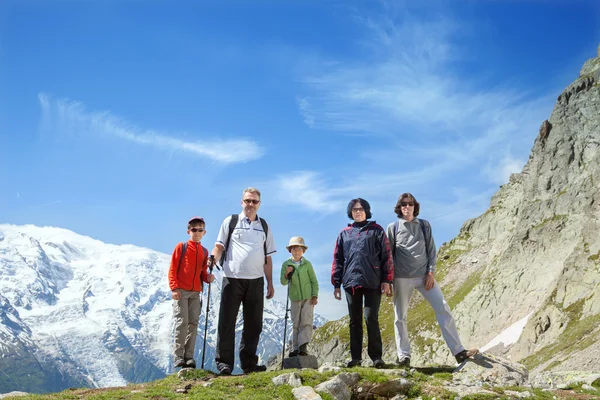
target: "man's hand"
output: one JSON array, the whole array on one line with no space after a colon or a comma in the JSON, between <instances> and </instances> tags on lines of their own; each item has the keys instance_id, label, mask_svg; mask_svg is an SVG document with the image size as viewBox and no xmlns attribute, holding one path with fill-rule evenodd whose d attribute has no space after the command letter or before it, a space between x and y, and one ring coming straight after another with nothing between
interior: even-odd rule
<instances>
[{"instance_id":1,"label":"man's hand","mask_svg":"<svg viewBox=\"0 0 600 400\"><path fill-rule=\"evenodd\" d=\"M290 272L291 274L294 270L294 267L292 266L287 266L286 272L285 273L285 277L286 279L290 279Z\"/></svg>"},{"instance_id":2,"label":"man's hand","mask_svg":"<svg viewBox=\"0 0 600 400\"><path fill-rule=\"evenodd\" d=\"M428 272L430 273L427 273L424 279L424 285L426 290L429 290L433 288L435 283L434 275L433 272Z\"/></svg>"},{"instance_id":3,"label":"man's hand","mask_svg":"<svg viewBox=\"0 0 600 400\"><path fill-rule=\"evenodd\" d=\"M311 301L311 305L317 305L318 301L318 300L317 296L312 296Z\"/></svg>"},{"instance_id":4,"label":"man's hand","mask_svg":"<svg viewBox=\"0 0 600 400\"><path fill-rule=\"evenodd\" d=\"M214 280L214 275L212 274L208 274L207 278L208 282L208 283L212 283Z\"/></svg>"},{"instance_id":5,"label":"man's hand","mask_svg":"<svg viewBox=\"0 0 600 400\"><path fill-rule=\"evenodd\" d=\"M275 293L274 288L271 282L269 282L267 286L267 292L266 299L270 299L273 298Z\"/></svg>"},{"instance_id":6,"label":"man's hand","mask_svg":"<svg viewBox=\"0 0 600 400\"><path fill-rule=\"evenodd\" d=\"M386 282L382 282L384 283L381 283L381 290L387 297L391 297L393 294L392 289L390 284Z\"/></svg>"},{"instance_id":7,"label":"man's hand","mask_svg":"<svg viewBox=\"0 0 600 400\"><path fill-rule=\"evenodd\" d=\"M341 289L339 288L335 288L334 291L334 295L335 299L340 300L341 300Z\"/></svg>"},{"instance_id":8,"label":"man's hand","mask_svg":"<svg viewBox=\"0 0 600 400\"><path fill-rule=\"evenodd\" d=\"M181 295L178 289L172 291L172 299L175 300L179 300L181 299Z\"/></svg>"}]
</instances>

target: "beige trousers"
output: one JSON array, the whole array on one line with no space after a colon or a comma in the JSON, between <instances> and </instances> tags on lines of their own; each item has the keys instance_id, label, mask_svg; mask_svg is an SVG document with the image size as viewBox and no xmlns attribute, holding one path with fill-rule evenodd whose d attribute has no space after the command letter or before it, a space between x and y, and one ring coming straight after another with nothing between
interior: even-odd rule
<instances>
[{"instance_id":1,"label":"beige trousers","mask_svg":"<svg viewBox=\"0 0 600 400\"><path fill-rule=\"evenodd\" d=\"M313 333L314 311L314 307L311 303L310 299L306 300L296 301L291 301L291 316L293 325L292 342L293 350L298 350L300 346L311 341Z\"/></svg>"},{"instance_id":2,"label":"beige trousers","mask_svg":"<svg viewBox=\"0 0 600 400\"><path fill-rule=\"evenodd\" d=\"M175 325L175 335L174 354L175 360L182 359L193 359L200 315L202 302L199 292L180 290L181 296L180 300L173 300L173 314Z\"/></svg>"}]
</instances>

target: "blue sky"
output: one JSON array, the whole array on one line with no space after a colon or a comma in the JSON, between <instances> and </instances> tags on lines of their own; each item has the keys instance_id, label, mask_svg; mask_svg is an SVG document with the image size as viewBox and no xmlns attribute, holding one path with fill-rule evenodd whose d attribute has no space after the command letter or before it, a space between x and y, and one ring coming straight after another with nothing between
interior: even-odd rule
<instances>
[{"instance_id":1,"label":"blue sky","mask_svg":"<svg viewBox=\"0 0 600 400\"><path fill-rule=\"evenodd\" d=\"M431 221L437 246L453 238L465 221L486 211L492 194L525 164L542 120L549 117L557 97L600 44L600 3L594 0L468 0L428 1L420 7L408 1L281 0L177 2L157 1L3 0L0 4L0 223L55 225L111 243L130 243L170 253L175 243L185 238L186 220L197 213L208 221L204 245L211 249L224 216L240 211L241 190L252 185L262 190L263 201L259 214L270 222L279 251L274 258L276 274L288 254L284 248L291 235L304 235L321 284L321 304L316 311L331 319L346 314L345 302L334 302L329 277L335 237L348 221L344 210L350 198L363 197L371 202L374 219L384 227L395 219L393 208L398 195L410 190L422 204L421 216ZM285 290L276 284L276 297L284 301Z\"/></svg>"}]
</instances>

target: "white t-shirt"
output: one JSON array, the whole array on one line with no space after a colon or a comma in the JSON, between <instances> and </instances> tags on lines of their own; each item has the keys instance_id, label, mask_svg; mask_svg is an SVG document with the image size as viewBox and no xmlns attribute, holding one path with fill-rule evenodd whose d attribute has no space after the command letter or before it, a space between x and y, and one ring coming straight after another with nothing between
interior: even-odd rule
<instances>
[{"instance_id":1,"label":"white t-shirt","mask_svg":"<svg viewBox=\"0 0 600 400\"><path fill-rule=\"evenodd\" d=\"M276 252L273 236L270 227L266 236L259 218L257 217L255 221L251 221L242 212L239 217L227 250L227 256L223 266L223 271L225 276L230 278L249 279L256 279L264 276L264 269L265 255L263 245L266 239L266 251L267 256ZM227 241L231 216L228 216L222 223L216 242L224 247Z\"/></svg>"}]
</instances>

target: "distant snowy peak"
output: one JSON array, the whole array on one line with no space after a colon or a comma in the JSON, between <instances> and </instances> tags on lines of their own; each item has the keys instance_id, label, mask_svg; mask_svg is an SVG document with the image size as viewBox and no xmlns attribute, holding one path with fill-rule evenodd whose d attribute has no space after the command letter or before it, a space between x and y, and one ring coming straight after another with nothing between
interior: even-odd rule
<instances>
[{"instance_id":1,"label":"distant snowy peak","mask_svg":"<svg viewBox=\"0 0 600 400\"><path fill-rule=\"evenodd\" d=\"M63 229L51 227L0 225L0 340L15 345L3 347L4 354L0 364L1 371L13 371L0 377L0 387L33 392L55 391L74 386L112 386L157 379L172 371L171 353L173 342L172 303L167 279L170 255L131 245L112 245ZM263 331L257 354L262 362L281 350L284 326L285 305L275 300L266 300L264 307ZM206 368L214 368L214 352L220 303L221 273L211 287L211 305L207 328ZM205 292L196 351L202 350L207 296ZM40 373L35 381L24 379L21 373L26 354L27 364ZM239 343L243 314L240 311L236 328L236 342ZM315 324L320 325L326 320L316 315Z\"/></svg>"}]
</instances>

